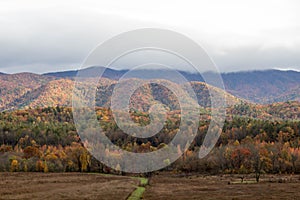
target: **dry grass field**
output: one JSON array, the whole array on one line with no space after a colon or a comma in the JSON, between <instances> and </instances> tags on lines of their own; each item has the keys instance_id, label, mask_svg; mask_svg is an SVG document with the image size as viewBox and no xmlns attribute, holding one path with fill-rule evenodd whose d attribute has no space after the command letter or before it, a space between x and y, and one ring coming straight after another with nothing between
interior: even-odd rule
<instances>
[{"instance_id":1,"label":"dry grass field","mask_svg":"<svg viewBox=\"0 0 300 200\"><path fill-rule=\"evenodd\" d=\"M248 175L242 184L239 175L207 176L199 175L190 176L186 177L167 173L152 176L143 194L143 198L147 200L172 199L262 199L300 199L300 179L299 175L287 176L289 175L265 175L261 177L261 182L257 184L252 176ZM0 173L0 199L53 199L57 200L62 199L127 199L140 184L141 179L125 176L118 176L97 174L75 173ZM134 197L129 199L138 199Z\"/></svg>"},{"instance_id":2,"label":"dry grass field","mask_svg":"<svg viewBox=\"0 0 300 200\"><path fill-rule=\"evenodd\" d=\"M227 175L221 176L198 176L182 177L166 175L159 175L151 178L150 185L146 187L146 191L144 194L144 199L150 200L169 199L208 199L214 200L217 199L231 199L252 199L300 199L300 185L299 176L278 176L266 175L261 178L261 182L257 184L253 177L246 177L242 185L241 180L238 175L231 176Z\"/></svg>"},{"instance_id":3,"label":"dry grass field","mask_svg":"<svg viewBox=\"0 0 300 200\"><path fill-rule=\"evenodd\" d=\"M29 199L53 199L57 200L62 199L68 199L72 200L79 199L110 199L114 200L119 199L126 199L135 189L139 182L139 180L131 177L116 176L95 174L77 173L50 173L46 174L42 173L0 173L0 199L23 199L21 200Z\"/></svg>"}]
</instances>

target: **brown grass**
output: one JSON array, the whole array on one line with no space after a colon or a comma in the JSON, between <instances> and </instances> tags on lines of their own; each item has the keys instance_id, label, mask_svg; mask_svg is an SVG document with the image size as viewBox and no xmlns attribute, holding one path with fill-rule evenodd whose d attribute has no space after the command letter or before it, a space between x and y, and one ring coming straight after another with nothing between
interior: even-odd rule
<instances>
[{"instance_id":1,"label":"brown grass","mask_svg":"<svg viewBox=\"0 0 300 200\"><path fill-rule=\"evenodd\" d=\"M130 177L114 176L108 176L97 174L66 173L51 173L47 174L41 173L0 173L0 199L56 199L54 200L64 199L126 199L131 192L135 190L136 186L139 184L139 180Z\"/></svg>"},{"instance_id":2,"label":"brown grass","mask_svg":"<svg viewBox=\"0 0 300 200\"><path fill-rule=\"evenodd\" d=\"M167 175L158 175L153 177L150 182L150 185L146 187L146 191L144 195L145 200L174 199L231 199L252 199L300 199L300 185L299 176L277 176L265 175L260 183L253 183L254 177L245 178L252 184L241 183L241 179L239 179L238 175L232 176L203 176L179 177Z\"/></svg>"},{"instance_id":3,"label":"brown grass","mask_svg":"<svg viewBox=\"0 0 300 200\"><path fill-rule=\"evenodd\" d=\"M300 199L300 179L299 175L287 176L289 175L263 175L260 183L254 183L254 176L247 175L242 185L239 175L205 176L199 175L184 177L167 173L162 173L152 177L149 182L143 195L144 199L148 200L171 199L261 199ZM98 174L76 173L0 173L0 199L53 199L57 200L62 199L126 199L136 188L140 183L140 179L131 177L104 175Z\"/></svg>"}]
</instances>

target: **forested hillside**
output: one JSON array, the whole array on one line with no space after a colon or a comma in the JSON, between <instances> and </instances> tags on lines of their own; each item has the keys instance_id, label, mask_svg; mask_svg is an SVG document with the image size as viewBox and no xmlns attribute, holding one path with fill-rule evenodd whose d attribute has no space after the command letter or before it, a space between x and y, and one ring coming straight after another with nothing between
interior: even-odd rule
<instances>
[{"instance_id":1,"label":"forested hillside","mask_svg":"<svg viewBox=\"0 0 300 200\"><path fill-rule=\"evenodd\" d=\"M185 73L197 97L197 102L188 98L190 104L196 103L200 105L201 115L197 135L188 150L174 163L165 169L175 172L226 173L255 173L259 179L260 173L300 173L300 127L299 72L293 72L269 71L267 72L250 72L223 74L224 81L228 92L202 82L194 81L196 75ZM63 72L44 75L25 73L9 75L5 74L0 74L0 110L0 171L41 171L45 172L90 171L120 173L120 165L113 169L106 167L96 160L85 148L85 141L81 141L74 125L71 106L72 98L78 98L77 94L73 92L75 72ZM141 139L132 137L120 130L113 119L110 107L111 98L118 79L125 71L110 70L99 82L96 95L96 112L99 122L107 137L115 144L125 150L138 153L155 151L167 145L177 133L180 123L180 105L176 96L170 89L159 84L163 82L175 88L182 84L163 80L155 80L159 83L146 84L136 90L129 101L131 118L134 122L143 126L150 123L149 108L158 101L168 107L167 117L163 129L156 135L147 139ZM225 96L227 103L225 124L215 149L204 159L198 159L198 152L209 126L211 109L211 103L208 89ZM126 82L132 85L136 84L139 79L132 77ZM86 92L90 85L82 85L81 92ZM182 147L178 147L178 153L182 153ZM121 156L121 152L114 152L116 156ZM265 74L271 74L273 80ZM252 103L260 101L265 104Z\"/></svg>"},{"instance_id":2,"label":"forested hillside","mask_svg":"<svg viewBox=\"0 0 300 200\"><path fill-rule=\"evenodd\" d=\"M300 121L270 120L256 119L249 117L240 117L229 115L226 121L220 138L215 149L204 159L198 159L198 150L202 143L209 124L209 118L203 118L199 123L198 134L187 152L166 170L205 173L258 173L296 173L300 172ZM111 172L115 171L102 165L93 158L83 146L75 128L72 118L71 108L59 107L49 107L36 109L22 110L11 112L4 112L0 114L0 171L100 171ZM169 112L164 128L156 135L147 139L139 139L126 135L118 128L113 119L110 110L103 108L97 108L96 112L101 126L107 135L113 143L128 151L137 152L145 152L154 151L168 144L176 133L179 125L180 111L173 111ZM143 124L149 123L149 114L142 112L132 112L131 116L136 123Z\"/></svg>"},{"instance_id":3,"label":"forested hillside","mask_svg":"<svg viewBox=\"0 0 300 200\"><path fill-rule=\"evenodd\" d=\"M247 71L224 73L221 74L224 82L225 88L229 93L240 98L245 99L251 102L256 103L260 103L267 104L277 102L299 100L300 72L294 71L266 70L264 71ZM107 69L104 74L103 77L116 80L120 78L124 74L129 70L119 70ZM187 72L183 71L179 71L188 81L192 81L203 82L204 80L200 74ZM77 71L66 71L64 72L57 72L45 74L46 75L50 75L55 77L66 78L74 78ZM145 76L145 74L149 73L149 70L141 70L134 73L136 76L141 75ZM168 73L167 71L151 70L151 73L158 75L162 73ZM205 76L209 76L214 75L209 72L204 72ZM88 71L91 69L83 69Z\"/></svg>"},{"instance_id":4,"label":"forested hillside","mask_svg":"<svg viewBox=\"0 0 300 200\"><path fill-rule=\"evenodd\" d=\"M64 72L57 72L40 75L30 73L8 74L1 74L0 79L0 83L1 87L0 92L0 110L7 110L22 109L30 107L44 107L60 105L61 106L70 106L74 82L77 71L68 71ZM242 101L250 103L269 104L280 102L293 101L299 101L300 76L300 72L288 71L268 70L270 71L256 71L229 73L222 74L223 79L225 86L226 92L220 90L217 92L224 92L229 105L237 104ZM111 69L107 69L99 83L98 90L97 106L108 106L110 97L118 79L128 71L124 70L119 71ZM203 78L199 75L186 72L179 72L189 80L198 98L198 103L204 107L210 105L207 85L202 84ZM162 93L158 99L155 96L158 90L166 90L159 86L153 86L146 88L147 93L142 93L147 97L143 103L143 107L147 107L153 100L169 99L165 102L173 102L173 96L168 96L170 92ZM161 72L158 70L154 70L151 73L157 74L162 73L167 73L167 71ZM135 73L138 75L147 72L141 71ZM84 71L90 72L94 68L89 68ZM132 81L136 80L133 74ZM135 98L141 100L141 96ZM218 90L216 87L212 89Z\"/></svg>"}]
</instances>

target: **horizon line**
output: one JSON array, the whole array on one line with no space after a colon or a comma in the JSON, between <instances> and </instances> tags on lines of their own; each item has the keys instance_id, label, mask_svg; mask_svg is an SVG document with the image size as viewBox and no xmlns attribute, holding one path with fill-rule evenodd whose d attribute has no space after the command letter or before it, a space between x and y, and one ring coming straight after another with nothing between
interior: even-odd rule
<instances>
[{"instance_id":1,"label":"horizon line","mask_svg":"<svg viewBox=\"0 0 300 200\"><path fill-rule=\"evenodd\" d=\"M238 73L249 72L255 72L274 71L279 71L288 72L286 71L300 72L300 70L293 68L280 68L276 67L276 68L265 69L261 69L237 70L225 72L223 71L219 72L222 74ZM0 71L0 74L9 75L19 74L26 73L30 73L40 75L45 75L53 73L73 72L75 72L81 70L96 67L102 67L100 66L92 66L90 67L89 67L81 69L73 69L65 70L51 71L39 73L27 71L24 71L12 73L8 73ZM126 71L131 70L126 68L121 69L111 68L106 68L108 69L116 71ZM192 74L197 74L196 72L192 72L187 70L177 70L176 68L177 71L184 72ZM201 73L208 73L213 71L205 71ZM153 70L151 69L140 69L143 70ZM161 70L159 69L152 69L155 70ZM167 69L162 69L165 70Z\"/></svg>"}]
</instances>

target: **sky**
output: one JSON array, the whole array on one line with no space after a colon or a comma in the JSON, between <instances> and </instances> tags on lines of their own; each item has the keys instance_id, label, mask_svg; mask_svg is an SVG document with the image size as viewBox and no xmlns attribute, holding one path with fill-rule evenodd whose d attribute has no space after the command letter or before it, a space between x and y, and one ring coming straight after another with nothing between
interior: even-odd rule
<instances>
[{"instance_id":1,"label":"sky","mask_svg":"<svg viewBox=\"0 0 300 200\"><path fill-rule=\"evenodd\" d=\"M220 70L224 72L247 70L280 69L284 70L291 69L300 71L300 1L294 0L267 0L263 1L255 0L228 0L224 1L220 0L201 1L197 0L182 1L172 0L153 0L149 1L133 0L113 0L107 1L99 0L95 1L87 0L60 1L56 0L0 0L0 72L10 73L29 72L42 73L46 72L78 69L92 50L100 44L114 36L123 32L141 28L161 28L175 31L185 35L200 44L206 51ZM185 70L183 65L181 70Z\"/></svg>"}]
</instances>

